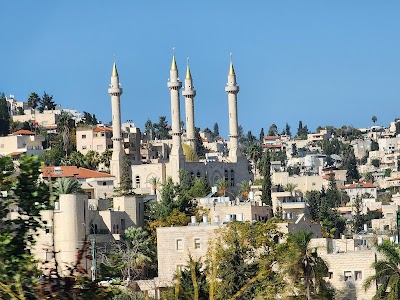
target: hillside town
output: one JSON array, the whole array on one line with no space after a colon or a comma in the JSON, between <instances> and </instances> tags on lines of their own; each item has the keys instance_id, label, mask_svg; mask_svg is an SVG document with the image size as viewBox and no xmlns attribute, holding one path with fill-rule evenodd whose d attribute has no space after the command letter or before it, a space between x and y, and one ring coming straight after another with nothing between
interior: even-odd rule
<instances>
[{"instance_id":1,"label":"hillside town","mask_svg":"<svg viewBox=\"0 0 400 300\"><path fill-rule=\"evenodd\" d=\"M71 294L102 289L104 299L370 299L399 291L398 281L389 277L400 273L399 239L400 171L400 119L393 120L390 124L378 125L379 114L366 121L364 129L344 125L339 128L322 124L313 133L302 121L286 120L298 123L298 127L278 128L276 124L266 125L257 132L244 132L238 107L240 75L235 72L232 56L227 67L227 83L225 87L228 104L226 116L229 132L227 139L220 135L217 121L202 129L196 127L196 89L189 64L183 73L173 55L166 88L170 91L171 116L167 112L156 121L149 120L141 127L134 123L135 111L124 123L121 116L123 91L116 63L112 65L110 85L104 87L112 102L100 104L110 111L111 123L100 122L93 113L61 108L46 91L42 97L33 91L26 100L3 94L0 100L0 199L3 210L0 237L2 245L0 298L9 299L98 299L94 296L69 298L63 294L69 287ZM16 293L40 285L43 298L11 298ZM393 273L385 273L380 269L385 262L396 266ZM38 278L49 284L21 279L21 273ZM27 256L40 274L24 269L28 264ZM17 242L20 251L3 246ZM130 294L131 298L117 298L118 293ZM76 277L88 284L81 288ZM180 81L178 70L185 79Z\"/></svg>"}]
</instances>

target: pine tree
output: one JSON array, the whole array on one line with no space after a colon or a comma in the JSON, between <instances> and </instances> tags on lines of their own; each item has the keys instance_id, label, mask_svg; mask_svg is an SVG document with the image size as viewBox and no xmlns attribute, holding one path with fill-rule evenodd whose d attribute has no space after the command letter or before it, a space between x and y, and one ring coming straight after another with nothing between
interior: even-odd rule
<instances>
[{"instance_id":1,"label":"pine tree","mask_svg":"<svg viewBox=\"0 0 400 300\"><path fill-rule=\"evenodd\" d=\"M34 109L36 109L36 108L40 102L41 99L40 98L38 94L34 92L32 92L29 96L27 102L30 107Z\"/></svg>"},{"instance_id":2,"label":"pine tree","mask_svg":"<svg viewBox=\"0 0 400 300\"><path fill-rule=\"evenodd\" d=\"M290 137L291 136L290 125L287 123L286 122L285 129L285 134Z\"/></svg>"},{"instance_id":3,"label":"pine tree","mask_svg":"<svg viewBox=\"0 0 400 300\"><path fill-rule=\"evenodd\" d=\"M53 100L53 96L51 96L45 92L44 93L39 103L40 105L39 107L39 111L42 112L46 109L48 110L52 110L55 109L56 105L54 101Z\"/></svg>"},{"instance_id":4,"label":"pine tree","mask_svg":"<svg viewBox=\"0 0 400 300\"><path fill-rule=\"evenodd\" d=\"M264 133L264 128L261 128L260 134L259 137L260 144L262 144L263 143L265 134Z\"/></svg>"},{"instance_id":5,"label":"pine tree","mask_svg":"<svg viewBox=\"0 0 400 300\"><path fill-rule=\"evenodd\" d=\"M0 99L0 136L5 136L9 134L10 121L10 117L7 103L5 94L3 93L2 92Z\"/></svg>"},{"instance_id":6,"label":"pine tree","mask_svg":"<svg viewBox=\"0 0 400 300\"><path fill-rule=\"evenodd\" d=\"M272 188L271 173L271 160L270 155L268 150L266 150L263 154L261 159L259 163L259 169L260 173L263 177L262 184L262 190L261 201L266 205L272 205L271 188Z\"/></svg>"}]
</instances>

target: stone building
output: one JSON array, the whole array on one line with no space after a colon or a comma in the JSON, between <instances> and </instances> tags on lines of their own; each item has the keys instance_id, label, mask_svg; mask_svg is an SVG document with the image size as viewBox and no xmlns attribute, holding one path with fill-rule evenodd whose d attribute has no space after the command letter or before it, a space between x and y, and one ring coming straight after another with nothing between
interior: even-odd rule
<instances>
[{"instance_id":1,"label":"stone building","mask_svg":"<svg viewBox=\"0 0 400 300\"><path fill-rule=\"evenodd\" d=\"M186 137L183 143L182 135L180 109L180 91L182 84L179 80L177 63L173 55L170 71L170 76L167 86L170 91L171 101L171 130L172 140L152 142L148 145L140 144L140 155L131 160L131 170L130 174L135 192L139 194L151 193L151 179L156 178L161 184L166 182L167 178L171 177L175 183L179 181L179 170L183 170L193 177L207 177L212 185L219 179L224 177L232 190L240 181L253 179L253 175L249 172L247 159L243 157L238 149L238 128L237 95L239 91L239 87L236 82L236 76L231 59L228 74L228 82L225 90L228 96L229 134L229 156L217 156L212 160L199 160L195 154L196 147L194 101L196 94L189 65L187 66L184 91L182 93L185 99L186 127ZM123 155L123 134L121 130L121 109L120 98L123 92L115 62L112 69L111 83L108 92L111 96L112 110L112 143L113 155L110 164L110 173L116 177L116 187L120 183ZM156 153L147 150L153 148L153 144L161 150Z\"/></svg>"}]
</instances>

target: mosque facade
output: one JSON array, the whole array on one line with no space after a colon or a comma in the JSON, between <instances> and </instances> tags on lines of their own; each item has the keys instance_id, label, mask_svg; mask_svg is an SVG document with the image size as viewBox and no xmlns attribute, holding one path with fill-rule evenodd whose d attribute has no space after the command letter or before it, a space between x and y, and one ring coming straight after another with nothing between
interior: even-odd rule
<instances>
[{"instance_id":1,"label":"mosque facade","mask_svg":"<svg viewBox=\"0 0 400 300\"><path fill-rule=\"evenodd\" d=\"M201 160L193 159L193 153L196 149L195 126L195 115L194 102L196 94L189 65L187 67L182 94L185 100L185 113L186 135L184 142L182 136L180 100L180 91L183 85L179 80L177 63L174 54L173 56L170 71L170 75L167 86L170 91L171 109L171 130L172 140L160 141L147 141L148 146L137 145L138 148L148 148L157 147L164 149L163 154L143 162L139 157L131 161L130 174L135 193L151 193L151 181L155 178L159 184L165 183L170 176L174 182L179 182L179 170L183 170L190 176L201 178L207 176L212 187L218 179L224 178L230 190L234 190L239 182L253 180L253 175L249 170L247 159L240 152L238 146L238 124L237 95L239 91L232 59L230 61L227 86L225 88L228 98L229 133L228 154L215 156ZM122 174L124 155L123 138L121 128L121 111L120 98L123 92L115 62L112 69L111 82L108 92L111 97L112 119L112 134L113 152L110 164L110 173L116 177L115 185L119 186Z\"/></svg>"}]
</instances>

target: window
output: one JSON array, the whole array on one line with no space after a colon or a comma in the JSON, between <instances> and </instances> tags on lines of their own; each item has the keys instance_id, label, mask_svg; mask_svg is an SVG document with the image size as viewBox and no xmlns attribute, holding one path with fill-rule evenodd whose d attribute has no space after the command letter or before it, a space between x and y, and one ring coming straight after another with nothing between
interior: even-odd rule
<instances>
[{"instance_id":1,"label":"window","mask_svg":"<svg viewBox=\"0 0 400 300\"><path fill-rule=\"evenodd\" d=\"M104 180L102 183L103 186L106 186L107 184L106 180L105 182Z\"/></svg>"},{"instance_id":2,"label":"window","mask_svg":"<svg viewBox=\"0 0 400 300\"><path fill-rule=\"evenodd\" d=\"M197 171L197 176L196 174L197 178L199 178L201 177L201 175L200 171Z\"/></svg>"},{"instance_id":3,"label":"window","mask_svg":"<svg viewBox=\"0 0 400 300\"><path fill-rule=\"evenodd\" d=\"M182 239L178 239L177 241L176 239L176 250L183 250L183 241Z\"/></svg>"},{"instance_id":4,"label":"window","mask_svg":"<svg viewBox=\"0 0 400 300\"><path fill-rule=\"evenodd\" d=\"M345 271L344 274L344 281L348 281L351 280L352 276L352 272L350 271Z\"/></svg>"},{"instance_id":5,"label":"window","mask_svg":"<svg viewBox=\"0 0 400 300\"><path fill-rule=\"evenodd\" d=\"M48 234L52 233L52 231L53 227L51 226L46 226L45 230L46 234Z\"/></svg>"},{"instance_id":6,"label":"window","mask_svg":"<svg viewBox=\"0 0 400 300\"><path fill-rule=\"evenodd\" d=\"M4 148L4 144L2 144L1 143L0 148Z\"/></svg>"},{"instance_id":7,"label":"window","mask_svg":"<svg viewBox=\"0 0 400 300\"><path fill-rule=\"evenodd\" d=\"M85 146L84 144L82 147L82 150L86 150L87 148L86 144Z\"/></svg>"},{"instance_id":8,"label":"window","mask_svg":"<svg viewBox=\"0 0 400 300\"><path fill-rule=\"evenodd\" d=\"M82 134L82 139L86 139L86 134L84 134L83 136Z\"/></svg>"},{"instance_id":9,"label":"window","mask_svg":"<svg viewBox=\"0 0 400 300\"><path fill-rule=\"evenodd\" d=\"M232 168L231 172L231 176L230 181L231 179L230 183L230 186L234 186L235 185L234 180L234 171Z\"/></svg>"},{"instance_id":10,"label":"window","mask_svg":"<svg viewBox=\"0 0 400 300\"><path fill-rule=\"evenodd\" d=\"M358 281L362 280L362 272L360 271L355 271L355 280Z\"/></svg>"},{"instance_id":11,"label":"window","mask_svg":"<svg viewBox=\"0 0 400 300\"><path fill-rule=\"evenodd\" d=\"M194 241L194 248L196 249L200 249L201 245L200 242L200 238L195 238Z\"/></svg>"},{"instance_id":12,"label":"window","mask_svg":"<svg viewBox=\"0 0 400 300\"><path fill-rule=\"evenodd\" d=\"M140 177L138 174L135 179L136 187L136 188L140 188Z\"/></svg>"},{"instance_id":13,"label":"window","mask_svg":"<svg viewBox=\"0 0 400 300\"><path fill-rule=\"evenodd\" d=\"M328 278L331 279L333 278L333 272L328 272Z\"/></svg>"},{"instance_id":14,"label":"window","mask_svg":"<svg viewBox=\"0 0 400 300\"><path fill-rule=\"evenodd\" d=\"M125 223L125 219L121 219L121 231L124 232L125 230L125 225L126 227Z\"/></svg>"},{"instance_id":15,"label":"window","mask_svg":"<svg viewBox=\"0 0 400 300\"><path fill-rule=\"evenodd\" d=\"M229 180L228 175L228 171L226 170L224 170L224 178L226 183L228 183L228 178Z\"/></svg>"}]
</instances>

